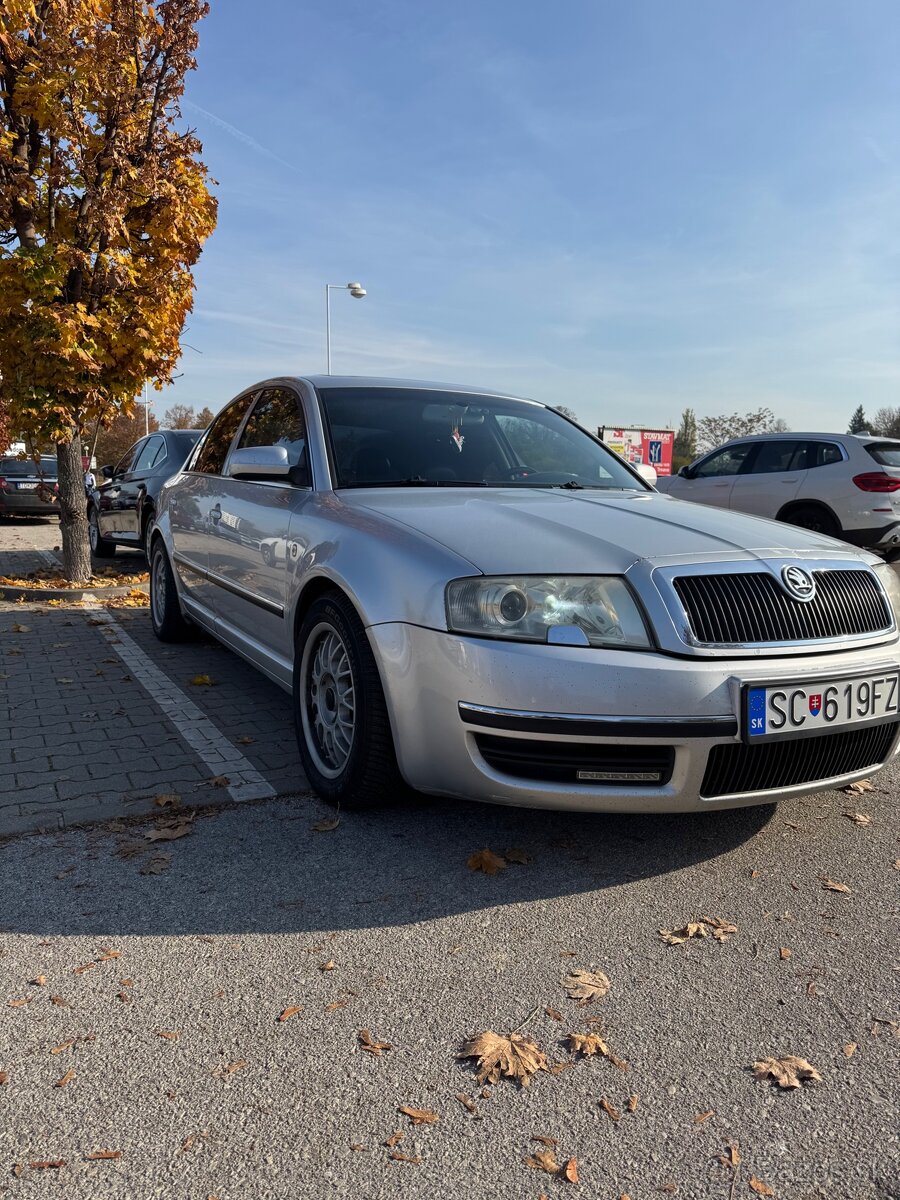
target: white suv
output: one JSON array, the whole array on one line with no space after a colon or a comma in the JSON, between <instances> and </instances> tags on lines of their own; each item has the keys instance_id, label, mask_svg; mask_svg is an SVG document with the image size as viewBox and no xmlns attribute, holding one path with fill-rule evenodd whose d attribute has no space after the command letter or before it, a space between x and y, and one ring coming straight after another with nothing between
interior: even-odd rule
<instances>
[{"instance_id":1,"label":"white suv","mask_svg":"<svg viewBox=\"0 0 900 1200\"><path fill-rule=\"evenodd\" d=\"M823 433L758 434L731 441L700 458L671 478L660 478L657 489L673 497L776 519L839 538L855 545L875 550L889 557L900 552L900 441L865 435L843 435Z\"/></svg>"}]
</instances>

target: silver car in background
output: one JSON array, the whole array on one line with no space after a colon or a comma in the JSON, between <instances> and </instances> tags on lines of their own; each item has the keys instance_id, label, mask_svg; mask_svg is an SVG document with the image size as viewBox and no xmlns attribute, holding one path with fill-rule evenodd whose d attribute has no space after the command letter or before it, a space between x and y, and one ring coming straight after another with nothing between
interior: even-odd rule
<instances>
[{"instance_id":1,"label":"silver car in background","mask_svg":"<svg viewBox=\"0 0 900 1200\"><path fill-rule=\"evenodd\" d=\"M219 414L181 471L162 488L151 548L151 618L158 637L175 641L200 624L292 694L300 756L311 784L327 801L360 807L390 800L405 783L419 791L504 804L589 810L683 811L756 804L833 787L870 775L896 754L900 722L897 577L872 556L813 532L662 497L599 441L546 405L481 390L407 381L321 376L273 379L246 389Z\"/></svg>"}]
</instances>

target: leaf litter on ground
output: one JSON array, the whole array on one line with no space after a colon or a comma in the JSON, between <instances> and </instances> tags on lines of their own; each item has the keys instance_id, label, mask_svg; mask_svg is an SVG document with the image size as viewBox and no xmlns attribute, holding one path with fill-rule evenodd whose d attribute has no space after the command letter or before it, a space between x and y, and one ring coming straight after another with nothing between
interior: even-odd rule
<instances>
[{"instance_id":1,"label":"leaf litter on ground","mask_svg":"<svg viewBox=\"0 0 900 1200\"><path fill-rule=\"evenodd\" d=\"M779 1058L769 1058L753 1062L753 1071L756 1079L773 1082L783 1089L799 1089L806 1081L822 1081L822 1077L816 1068L805 1059L791 1055Z\"/></svg>"},{"instance_id":2,"label":"leaf litter on ground","mask_svg":"<svg viewBox=\"0 0 900 1200\"><path fill-rule=\"evenodd\" d=\"M610 979L601 971L591 972L580 969L574 969L565 977L564 986L570 998L578 1000L582 1006L589 1004L606 996L610 989Z\"/></svg>"},{"instance_id":3,"label":"leaf litter on ground","mask_svg":"<svg viewBox=\"0 0 900 1200\"><path fill-rule=\"evenodd\" d=\"M629 1064L616 1056L609 1047L604 1038L597 1033L570 1033L566 1037L572 1051L585 1057L601 1056L606 1058L615 1066L624 1071L629 1071Z\"/></svg>"},{"instance_id":4,"label":"leaf litter on ground","mask_svg":"<svg viewBox=\"0 0 900 1200\"><path fill-rule=\"evenodd\" d=\"M497 874L502 870L506 869L507 863L505 858L496 854L487 847L470 855L466 865L473 872L480 872L492 876Z\"/></svg>"},{"instance_id":5,"label":"leaf litter on ground","mask_svg":"<svg viewBox=\"0 0 900 1200\"><path fill-rule=\"evenodd\" d=\"M701 917L697 920L688 922L683 926L674 930L664 929L659 929L659 936L666 943L672 945L682 944L693 938L706 938L711 936L720 943L728 941L732 935L738 932L737 927L731 923L716 917Z\"/></svg>"}]
</instances>

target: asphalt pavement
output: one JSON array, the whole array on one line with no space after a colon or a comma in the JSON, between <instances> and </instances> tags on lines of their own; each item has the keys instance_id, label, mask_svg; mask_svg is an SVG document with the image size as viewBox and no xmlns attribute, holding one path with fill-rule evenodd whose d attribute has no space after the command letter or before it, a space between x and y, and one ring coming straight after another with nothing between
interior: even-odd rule
<instances>
[{"instance_id":1,"label":"asphalt pavement","mask_svg":"<svg viewBox=\"0 0 900 1200\"><path fill-rule=\"evenodd\" d=\"M669 1195L700 1200L773 1195L781 1200L896 1200L900 1195L897 1047L898 770L892 767L861 795L831 793L766 808L681 816L572 815L418 799L370 815L334 814L258 757L254 765L277 784L278 798L232 802L215 787L147 790L152 815L16 837L0 844L0 1196L104 1200L157 1197L197 1200L299 1200L332 1196L357 1200L538 1200L539 1196L643 1200ZM195 689L203 717L239 746L226 689L245 685L243 664L210 643L154 663L176 686L203 665L220 686ZM488 1030L530 1038L547 1058L526 1089L505 1078L482 1089L471 1061L455 1057L465 1039ZM790 1091L753 1077L753 1062L791 1055L805 1059L822 1077ZM562 981L575 968L607 974L609 994L585 1007L568 996ZM737 932L669 945L658 934L706 916L728 921ZM564 1039L573 1032L601 1034L615 1058L575 1056ZM488 847L506 861L495 876L469 869L469 856ZM548 1149L578 1183L527 1164ZM149 657L137 611L121 626ZM293 760L285 723L277 735L285 764ZM416 1125L400 1105L437 1114ZM362 1049L361 1030L384 1050Z\"/></svg>"}]
</instances>

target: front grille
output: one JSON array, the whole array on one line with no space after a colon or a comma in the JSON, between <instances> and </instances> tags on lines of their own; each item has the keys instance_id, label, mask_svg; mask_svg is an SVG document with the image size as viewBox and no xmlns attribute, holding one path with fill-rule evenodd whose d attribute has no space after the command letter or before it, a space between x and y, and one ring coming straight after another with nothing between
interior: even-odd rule
<instances>
[{"instance_id":1,"label":"front grille","mask_svg":"<svg viewBox=\"0 0 900 1200\"><path fill-rule=\"evenodd\" d=\"M674 587L688 617L693 635L699 643L713 645L737 645L808 641L866 635L888 630L893 622L889 606L874 576L867 570L835 570L815 570L816 595L811 601L798 601L789 596L771 574L762 572L681 576L674 580Z\"/></svg>"},{"instance_id":2,"label":"front grille","mask_svg":"<svg viewBox=\"0 0 900 1200\"><path fill-rule=\"evenodd\" d=\"M704 798L769 790L806 784L878 767L887 759L898 730L900 721L862 729L824 734L809 738L748 745L735 743L714 746L710 753L700 793Z\"/></svg>"},{"instance_id":3,"label":"front grille","mask_svg":"<svg viewBox=\"0 0 900 1200\"><path fill-rule=\"evenodd\" d=\"M674 762L674 748L669 746L624 746L508 738L479 734L474 737L479 751L487 763L497 771L524 779L565 783L594 784L598 786L632 786L640 788L662 786L670 780ZM598 779L579 778L579 772L592 772L607 777Z\"/></svg>"}]
</instances>

